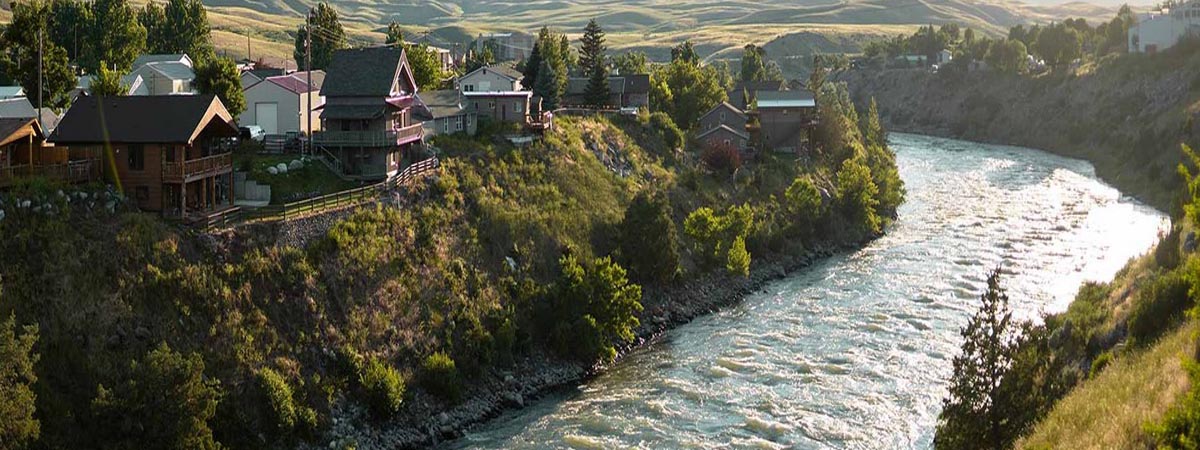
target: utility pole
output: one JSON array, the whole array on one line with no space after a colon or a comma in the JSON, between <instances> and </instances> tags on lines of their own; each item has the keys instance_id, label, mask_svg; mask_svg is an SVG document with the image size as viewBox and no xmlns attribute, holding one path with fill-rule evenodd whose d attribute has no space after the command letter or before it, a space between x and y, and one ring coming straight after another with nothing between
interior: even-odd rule
<instances>
[{"instance_id":1,"label":"utility pole","mask_svg":"<svg viewBox=\"0 0 1200 450\"><path fill-rule=\"evenodd\" d=\"M249 30L247 30L246 33L247 58L247 62L253 61L251 51L251 46L250 41Z\"/></svg>"},{"instance_id":2,"label":"utility pole","mask_svg":"<svg viewBox=\"0 0 1200 450\"><path fill-rule=\"evenodd\" d=\"M45 30L39 29L38 34L38 110L38 117L40 118L43 105L43 31Z\"/></svg>"},{"instance_id":3,"label":"utility pole","mask_svg":"<svg viewBox=\"0 0 1200 450\"><path fill-rule=\"evenodd\" d=\"M311 35L312 28L311 26L312 10L311 8L306 18L305 47L305 60L306 72L307 94L307 107L305 119L306 123L306 130L308 134L308 153L312 154L311 148L313 139L312 112L312 85L311 48L312 44Z\"/></svg>"}]
</instances>

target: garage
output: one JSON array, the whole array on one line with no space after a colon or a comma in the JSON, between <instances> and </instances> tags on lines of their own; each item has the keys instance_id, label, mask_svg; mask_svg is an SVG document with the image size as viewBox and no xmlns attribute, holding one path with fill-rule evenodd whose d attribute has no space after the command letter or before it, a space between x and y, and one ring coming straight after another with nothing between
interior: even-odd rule
<instances>
[{"instance_id":1,"label":"garage","mask_svg":"<svg viewBox=\"0 0 1200 450\"><path fill-rule=\"evenodd\" d=\"M278 121L278 103L255 103L255 118L258 126L263 129L265 134L279 134Z\"/></svg>"}]
</instances>

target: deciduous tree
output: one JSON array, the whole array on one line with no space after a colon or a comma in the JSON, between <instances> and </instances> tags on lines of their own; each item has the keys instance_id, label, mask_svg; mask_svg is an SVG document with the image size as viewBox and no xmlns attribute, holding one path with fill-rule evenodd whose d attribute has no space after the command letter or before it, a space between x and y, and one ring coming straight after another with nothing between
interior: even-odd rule
<instances>
[{"instance_id":1,"label":"deciduous tree","mask_svg":"<svg viewBox=\"0 0 1200 450\"><path fill-rule=\"evenodd\" d=\"M92 72L97 71L101 60L113 65L116 70L123 72L129 71L135 59L145 51L147 31L138 21L137 12L126 0L95 0L92 4L92 21L89 27L87 45L81 65Z\"/></svg>"},{"instance_id":2,"label":"deciduous tree","mask_svg":"<svg viewBox=\"0 0 1200 450\"><path fill-rule=\"evenodd\" d=\"M76 79L68 60L66 51L44 36L49 31L48 23L50 5L42 0L12 3L12 23L4 31L5 48L0 50L7 55L0 60L5 66L2 70L21 85L33 103L37 101L39 85L39 34L42 35L40 64L42 69L41 76L42 99L45 106L57 108L65 107L69 101L68 94L76 86Z\"/></svg>"},{"instance_id":3,"label":"deciduous tree","mask_svg":"<svg viewBox=\"0 0 1200 450\"><path fill-rule=\"evenodd\" d=\"M236 64L232 59L221 57L214 57L199 64L196 69L195 87L199 93L206 95L216 95L221 101L232 116L236 117L245 110L246 104L240 81L240 76Z\"/></svg>"},{"instance_id":4,"label":"deciduous tree","mask_svg":"<svg viewBox=\"0 0 1200 450\"><path fill-rule=\"evenodd\" d=\"M332 60L335 51L345 48L347 44L346 34L335 9L324 1L317 5L311 12L308 19L309 25L312 29L311 44L311 66L313 70L323 70L327 69ZM305 40L308 32L303 25L297 31L295 43L294 58L299 68L305 67Z\"/></svg>"},{"instance_id":5,"label":"deciduous tree","mask_svg":"<svg viewBox=\"0 0 1200 450\"><path fill-rule=\"evenodd\" d=\"M22 334L18 335L14 317L10 317L0 323L0 450L15 450L25 448L40 436L40 421L35 417L36 403L36 395L32 386L38 380L34 368L40 356L33 351L38 338L38 330L36 326L24 326Z\"/></svg>"},{"instance_id":6,"label":"deciduous tree","mask_svg":"<svg viewBox=\"0 0 1200 450\"><path fill-rule=\"evenodd\" d=\"M89 86L90 94L96 96L122 96L128 93L129 87L122 82L120 73L114 70L107 69L101 61L101 67L94 77Z\"/></svg>"}]
</instances>

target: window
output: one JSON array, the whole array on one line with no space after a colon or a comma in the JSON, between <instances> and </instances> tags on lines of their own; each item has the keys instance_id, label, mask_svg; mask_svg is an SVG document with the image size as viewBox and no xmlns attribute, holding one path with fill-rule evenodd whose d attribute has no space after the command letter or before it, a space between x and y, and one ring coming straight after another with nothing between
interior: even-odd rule
<instances>
[{"instance_id":1,"label":"window","mask_svg":"<svg viewBox=\"0 0 1200 450\"><path fill-rule=\"evenodd\" d=\"M455 119L455 131L462 131L463 129L463 117L461 116L456 116Z\"/></svg>"},{"instance_id":2,"label":"window","mask_svg":"<svg viewBox=\"0 0 1200 450\"><path fill-rule=\"evenodd\" d=\"M171 163L176 162L176 150L174 146L166 146L164 151L165 155L165 161Z\"/></svg>"},{"instance_id":3,"label":"window","mask_svg":"<svg viewBox=\"0 0 1200 450\"><path fill-rule=\"evenodd\" d=\"M450 129L450 122L448 118L443 118L442 121L443 129L443 133L449 133Z\"/></svg>"},{"instance_id":4,"label":"window","mask_svg":"<svg viewBox=\"0 0 1200 450\"><path fill-rule=\"evenodd\" d=\"M518 102L519 103L516 103L514 108L514 112L520 113L523 112L523 105Z\"/></svg>"},{"instance_id":5,"label":"window","mask_svg":"<svg viewBox=\"0 0 1200 450\"><path fill-rule=\"evenodd\" d=\"M130 170L144 170L145 162L145 157L144 146L140 144L131 144L128 148L128 165Z\"/></svg>"},{"instance_id":6,"label":"window","mask_svg":"<svg viewBox=\"0 0 1200 450\"><path fill-rule=\"evenodd\" d=\"M466 92L474 92L476 87L472 84L468 84L463 86L463 91Z\"/></svg>"},{"instance_id":7,"label":"window","mask_svg":"<svg viewBox=\"0 0 1200 450\"><path fill-rule=\"evenodd\" d=\"M493 98L492 100L489 100L488 106L490 110L495 110L496 106L496 102Z\"/></svg>"}]
</instances>

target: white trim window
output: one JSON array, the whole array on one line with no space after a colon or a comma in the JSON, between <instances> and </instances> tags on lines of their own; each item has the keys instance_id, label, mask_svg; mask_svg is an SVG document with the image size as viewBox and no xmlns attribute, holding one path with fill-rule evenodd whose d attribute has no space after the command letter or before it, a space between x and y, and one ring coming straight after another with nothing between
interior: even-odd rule
<instances>
[{"instance_id":1,"label":"white trim window","mask_svg":"<svg viewBox=\"0 0 1200 450\"><path fill-rule=\"evenodd\" d=\"M455 131L462 131L463 129L463 116L460 115L455 117Z\"/></svg>"},{"instance_id":2,"label":"white trim window","mask_svg":"<svg viewBox=\"0 0 1200 450\"><path fill-rule=\"evenodd\" d=\"M442 118L443 129L443 133L444 133L448 134L450 130L450 123L448 118L444 118L443 120Z\"/></svg>"}]
</instances>

